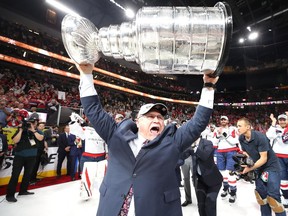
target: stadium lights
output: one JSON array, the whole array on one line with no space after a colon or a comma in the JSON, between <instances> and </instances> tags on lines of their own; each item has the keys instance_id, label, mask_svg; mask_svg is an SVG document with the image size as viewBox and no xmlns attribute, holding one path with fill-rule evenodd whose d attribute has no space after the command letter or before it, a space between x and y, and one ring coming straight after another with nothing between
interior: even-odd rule
<instances>
[{"instance_id":1,"label":"stadium lights","mask_svg":"<svg viewBox=\"0 0 288 216\"><path fill-rule=\"evenodd\" d=\"M125 13L128 18L134 18L135 14L130 8L126 8L128 9L125 9Z\"/></svg>"},{"instance_id":2,"label":"stadium lights","mask_svg":"<svg viewBox=\"0 0 288 216\"><path fill-rule=\"evenodd\" d=\"M251 32L248 37L249 40L256 40L254 39L258 38L258 32Z\"/></svg>"},{"instance_id":3,"label":"stadium lights","mask_svg":"<svg viewBox=\"0 0 288 216\"><path fill-rule=\"evenodd\" d=\"M68 14L74 15L75 16L79 16L79 14L63 4L55 0L46 0L47 3L60 10Z\"/></svg>"},{"instance_id":4,"label":"stadium lights","mask_svg":"<svg viewBox=\"0 0 288 216\"><path fill-rule=\"evenodd\" d=\"M240 38L239 41L239 43L244 43L245 39L244 38Z\"/></svg>"},{"instance_id":5,"label":"stadium lights","mask_svg":"<svg viewBox=\"0 0 288 216\"><path fill-rule=\"evenodd\" d=\"M252 41L258 38L259 35L258 32L254 31L252 31L250 27L247 27L247 29L249 32L248 36L247 37L243 37L239 38L238 42L241 44L242 44L246 41L248 40Z\"/></svg>"}]
</instances>

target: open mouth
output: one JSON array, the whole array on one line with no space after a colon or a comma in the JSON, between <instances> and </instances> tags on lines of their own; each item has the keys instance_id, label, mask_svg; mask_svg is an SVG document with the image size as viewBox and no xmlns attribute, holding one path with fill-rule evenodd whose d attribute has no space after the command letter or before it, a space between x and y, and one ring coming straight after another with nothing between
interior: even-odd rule
<instances>
[{"instance_id":1,"label":"open mouth","mask_svg":"<svg viewBox=\"0 0 288 216\"><path fill-rule=\"evenodd\" d=\"M153 126L150 130L150 133L153 134L157 135L159 133L160 129L161 128L157 126Z\"/></svg>"}]
</instances>

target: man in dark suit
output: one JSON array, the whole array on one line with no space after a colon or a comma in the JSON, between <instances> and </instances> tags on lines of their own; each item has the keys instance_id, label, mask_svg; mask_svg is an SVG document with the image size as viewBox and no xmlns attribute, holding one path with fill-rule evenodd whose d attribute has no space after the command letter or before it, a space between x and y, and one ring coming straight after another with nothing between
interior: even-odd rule
<instances>
[{"instance_id":1,"label":"man in dark suit","mask_svg":"<svg viewBox=\"0 0 288 216\"><path fill-rule=\"evenodd\" d=\"M177 178L175 174L175 168L181 153L197 139L208 124L213 109L214 92L213 85L217 82L218 78L209 77L208 75L203 75L204 85L200 101L196 111L192 119L178 129L174 124L164 125L164 117L168 111L165 105L160 103L143 105L139 111L135 123L130 119L126 119L117 124L111 115L103 110L100 100L94 87L92 71L93 65L77 65L80 72L80 91L81 101L86 115L101 138L107 143L109 151L109 156L107 170L106 174L100 187L100 198L97 216L111 216L126 215L130 212L132 215L143 216L181 216L182 214L180 195Z\"/></svg>"},{"instance_id":2,"label":"man in dark suit","mask_svg":"<svg viewBox=\"0 0 288 216\"><path fill-rule=\"evenodd\" d=\"M183 161L181 168L183 176L184 183L185 199L181 206L184 207L190 204L192 204L191 185L190 183L193 170L192 155L194 152L191 146L190 146L182 153L181 158Z\"/></svg>"},{"instance_id":3,"label":"man in dark suit","mask_svg":"<svg viewBox=\"0 0 288 216\"><path fill-rule=\"evenodd\" d=\"M75 178L76 170L78 170L78 174L80 177L80 161L82 153L82 142L80 138L77 138L76 140L76 136L72 134L69 134L68 139L68 145L70 148L69 156L70 160L70 166L71 164L70 171L71 180L73 181L77 178ZM77 159L78 161L78 166L77 163ZM76 166L77 164L77 168Z\"/></svg>"},{"instance_id":4,"label":"man in dark suit","mask_svg":"<svg viewBox=\"0 0 288 216\"><path fill-rule=\"evenodd\" d=\"M66 125L64 129L64 132L60 134L58 139L57 142L58 148L57 152L58 154L57 171L57 178L61 177L61 172L62 164L66 156L67 160L67 167L66 165L67 171L67 175L70 175L71 165L69 164L71 164L69 156L70 147L68 144L68 138L70 130L69 125Z\"/></svg>"},{"instance_id":5,"label":"man in dark suit","mask_svg":"<svg viewBox=\"0 0 288 216\"><path fill-rule=\"evenodd\" d=\"M205 139L201 139L196 142L196 147L194 148L193 161L193 176L192 176L195 188L198 206L198 211L200 216L216 216L217 214L216 205L217 207L217 198L219 191L221 187L223 178L219 170L214 162L214 150L212 142Z\"/></svg>"}]
</instances>

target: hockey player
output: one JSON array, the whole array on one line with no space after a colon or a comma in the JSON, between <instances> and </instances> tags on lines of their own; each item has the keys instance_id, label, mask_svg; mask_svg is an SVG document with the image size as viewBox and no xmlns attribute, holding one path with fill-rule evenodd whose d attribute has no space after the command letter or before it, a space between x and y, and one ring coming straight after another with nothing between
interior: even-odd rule
<instances>
[{"instance_id":1,"label":"hockey player","mask_svg":"<svg viewBox=\"0 0 288 216\"><path fill-rule=\"evenodd\" d=\"M81 177L81 182L80 197L85 200L86 200L92 197L93 189L94 188L99 186L104 176L107 161L105 160L107 157L107 147L105 141L98 135L93 127L87 126L82 127L81 125L84 121L78 114L73 113L70 117L72 121L70 125L70 132L83 140L83 148L84 150L80 162L80 169L82 174Z\"/></svg>"},{"instance_id":2,"label":"hockey player","mask_svg":"<svg viewBox=\"0 0 288 216\"><path fill-rule=\"evenodd\" d=\"M220 116L220 126L216 129L218 142L217 157L217 165L223 177L223 192L221 193L221 197L226 197L230 193L229 202L234 203L236 199L237 185L236 187L237 179L237 175L233 174L235 161L233 159L233 155L235 155L239 149L237 145L238 143L238 139L236 127L232 126L229 126L229 120L227 116Z\"/></svg>"},{"instance_id":3,"label":"hockey player","mask_svg":"<svg viewBox=\"0 0 288 216\"><path fill-rule=\"evenodd\" d=\"M266 134L266 136L270 139L270 143L279 161L281 169L281 181L280 188L282 192L283 198L283 204L285 208L288 208L288 134L287 129L288 123L286 114L282 114L278 116L278 123L277 125L277 120L272 113L270 116L271 121L272 121L271 125Z\"/></svg>"}]
</instances>

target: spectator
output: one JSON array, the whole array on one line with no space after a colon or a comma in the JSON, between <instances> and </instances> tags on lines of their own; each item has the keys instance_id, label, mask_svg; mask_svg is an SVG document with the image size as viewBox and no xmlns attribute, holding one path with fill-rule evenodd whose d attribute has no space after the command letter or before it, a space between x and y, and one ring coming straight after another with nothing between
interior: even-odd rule
<instances>
[{"instance_id":1,"label":"spectator","mask_svg":"<svg viewBox=\"0 0 288 216\"><path fill-rule=\"evenodd\" d=\"M22 121L25 119L28 119L29 115L28 111L25 109L24 108L24 103L20 103L19 101L18 106L18 107L12 110L16 112L17 112L19 116L20 116Z\"/></svg>"},{"instance_id":2,"label":"spectator","mask_svg":"<svg viewBox=\"0 0 288 216\"><path fill-rule=\"evenodd\" d=\"M35 107L31 107L31 109L30 109L32 113L30 114L29 118L34 119L40 119L39 114L37 112L37 108Z\"/></svg>"},{"instance_id":3,"label":"spectator","mask_svg":"<svg viewBox=\"0 0 288 216\"><path fill-rule=\"evenodd\" d=\"M10 114L12 110L6 107L6 103L2 98L0 101L0 125L1 123L2 127L5 127L7 123L7 120L6 120L9 115L10 117Z\"/></svg>"}]
</instances>

